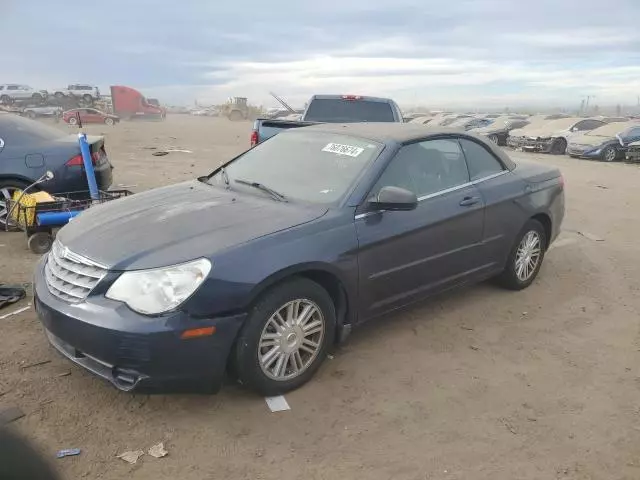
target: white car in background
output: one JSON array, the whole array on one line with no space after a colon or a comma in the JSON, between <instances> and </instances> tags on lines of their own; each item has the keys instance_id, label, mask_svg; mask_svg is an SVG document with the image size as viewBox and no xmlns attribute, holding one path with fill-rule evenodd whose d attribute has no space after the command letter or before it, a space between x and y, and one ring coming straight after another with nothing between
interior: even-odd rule
<instances>
[{"instance_id":1,"label":"white car in background","mask_svg":"<svg viewBox=\"0 0 640 480\"><path fill-rule=\"evenodd\" d=\"M0 103L8 105L17 100L21 101L28 100L32 100L36 102L39 102L47 98L47 92L43 90L36 90L27 85L21 84L0 84Z\"/></svg>"},{"instance_id":2,"label":"white car in background","mask_svg":"<svg viewBox=\"0 0 640 480\"><path fill-rule=\"evenodd\" d=\"M51 91L56 98L61 98L70 96L73 97L80 98L86 102L90 103L100 99L100 93L98 87L88 84L71 84L64 88L58 88Z\"/></svg>"}]
</instances>

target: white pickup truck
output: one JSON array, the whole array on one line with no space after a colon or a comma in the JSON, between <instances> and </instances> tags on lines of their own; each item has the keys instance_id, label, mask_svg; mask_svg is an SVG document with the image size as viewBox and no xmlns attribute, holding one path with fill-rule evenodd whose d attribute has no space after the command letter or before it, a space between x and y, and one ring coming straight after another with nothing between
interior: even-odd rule
<instances>
[{"instance_id":1,"label":"white pickup truck","mask_svg":"<svg viewBox=\"0 0 640 480\"><path fill-rule=\"evenodd\" d=\"M100 99L100 93L98 87L87 84L72 84L64 88L53 89L52 92L56 98L61 98L70 96L73 97L80 98L87 102L91 102Z\"/></svg>"}]
</instances>

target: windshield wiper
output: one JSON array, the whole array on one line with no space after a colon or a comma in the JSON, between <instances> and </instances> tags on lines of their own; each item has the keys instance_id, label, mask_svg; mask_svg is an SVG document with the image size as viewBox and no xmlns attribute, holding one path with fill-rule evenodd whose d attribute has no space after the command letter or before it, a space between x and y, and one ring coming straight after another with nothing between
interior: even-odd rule
<instances>
[{"instance_id":1,"label":"windshield wiper","mask_svg":"<svg viewBox=\"0 0 640 480\"><path fill-rule=\"evenodd\" d=\"M249 181L241 179L235 179L235 182L255 188L267 193L275 199L279 201L287 202L286 196L260 183L256 182Z\"/></svg>"}]
</instances>

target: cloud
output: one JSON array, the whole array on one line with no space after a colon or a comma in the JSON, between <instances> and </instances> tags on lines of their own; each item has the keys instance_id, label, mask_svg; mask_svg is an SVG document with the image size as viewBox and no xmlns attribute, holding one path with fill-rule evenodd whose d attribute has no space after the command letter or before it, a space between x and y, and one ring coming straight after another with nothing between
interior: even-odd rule
<instances>
[{"instance_id":1,"label":"cloud","mask_svg":"<svg viewBox=\"0 0 640 480\"><path fill-rule=\"evenodd\" d=\"M640 3L636 0L539 0L530 3L505 0L459 0L450 2L406 0L324 0L320 3L279 0L225 3L196 0L161 6L152 0L93 2L82 5L82 15L46 0L12 2L0 32L0 41L13 47L4 50L0 82L26 82L43 89L72 82L93 82L104 88L110 84L128 84L170 103L190 103L195 99L216 102L235 95L249 96L251 102L274 104L267 93L272 90L299 105L313 93L358 93L393 97L401 103L420 103L438 106L504 106L510 104L577 106L584 95L596 95L601 104L634 103L639 88L640 42L636 19L640 17ZM25 25L41 25L46 11L46 28L24 30Z\"/></svg>"}]
</instances>

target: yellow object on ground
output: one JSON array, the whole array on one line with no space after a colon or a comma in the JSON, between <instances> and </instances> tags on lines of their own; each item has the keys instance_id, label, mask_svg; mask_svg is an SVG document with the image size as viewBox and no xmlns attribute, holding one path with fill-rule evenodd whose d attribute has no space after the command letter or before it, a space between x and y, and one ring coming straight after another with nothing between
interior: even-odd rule
<instances>
[{"instance_id":1,"label":"yellow object on ground","mask_svg":"<svg viewBox=\"0 0 640 480\"><path fill-rule=\"evenodd\" d=\"M12 209L10 218L12 222L24 228L28 226L33 226L35 222L35 206L40 203L52 202L56 200L48 193L43 191L24 194L21 190L17 190L13 194L12 202L19 202L19 205L11 204Z\"/></svg>"}]
</instances>

